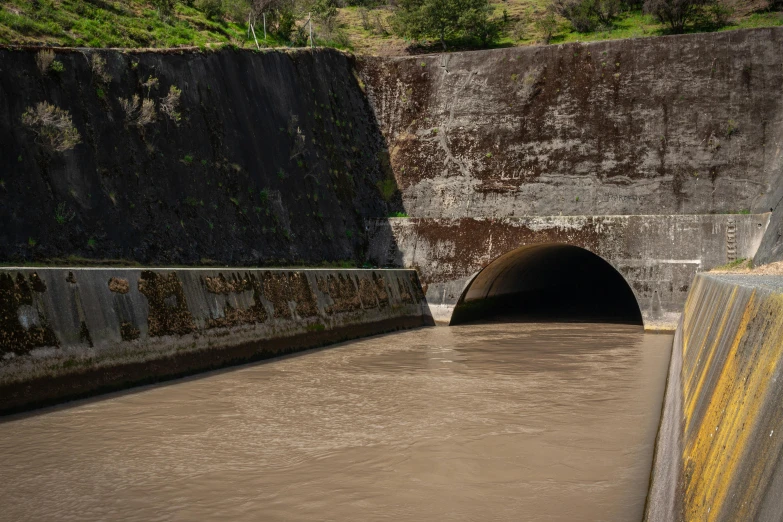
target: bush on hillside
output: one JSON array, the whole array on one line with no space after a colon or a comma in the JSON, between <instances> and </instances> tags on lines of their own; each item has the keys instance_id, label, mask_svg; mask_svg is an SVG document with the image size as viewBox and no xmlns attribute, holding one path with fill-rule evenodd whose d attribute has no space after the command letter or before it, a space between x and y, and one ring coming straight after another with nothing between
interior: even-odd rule
<instances>
[{"instance_id":1,"label":"bush on hillside","mask_svg":"<svg viewBox=\"0 0 783 522\"><path fill-rule=\"evenodd\" d=\"M714 4L715 0L645 0L644 7L645 12L652 14L661 22L669 26L672 33L682 33L688 25L692 24L702 16L705 6Z\"/></svg>"},{"instance_id":2,"label":"bush on hillside","mask_svg":"<svg viewBox=\"0 0 783 522\"><path fill-rule=\"evenodd\" d=\"M224 14L224 9L222 0L196 0L195 7L203 12L208 19L213 20L218 20L222 18Z\"/></svg>"},{"instance_id":3,"label":"bush on hillside","mask_svg":"<svg viewBox=\"0 0 783 522\"><path fill-rule=\"evenodd\" d=\"M584 33L594 31L600 28L610 28L621 11L621 4L620 0L555 0L551 3L553 11L569 21L573 27L575 31Z\"/></svg>"},{"instance_id":4,"label":"bush on hillside","mask_svg":"<svg viewBox=\"0 0 783 522\"><path fill-rule=\"evenodd\" d=\"M439 41L444 50L447 48L446 42L455 38L477 38L484 46L498 40L500 30L499 22L490 19L492 8L487 0L399 0L397 4L398 8L391 20L392 28L399 36L419 40L426 38L433 38Z\"/></svg>"},{"instance_id":5,"label":"bush on hillside","mask_svg":"<svg viewBox=\"0 0 783 522\"><path fill-rule=\"evenodd\" d=\"M267 31L275 37L284 41L290 41L298 18L295 0L252 0L251 12L251 16L255 24L260 24L263 17L265 14Z\"/></svg>"},{"instance_id":6,"label":"bush on hillside","mask_svg":"<svg viewBox=\"0 0 783 522\"><path fill-rule=\"evenodd\" d=\"M152 0L152 4L156 7L162 17L168 17L174 12L174 8L176 4L176 0Z\"/></svg>"}]
</instances>

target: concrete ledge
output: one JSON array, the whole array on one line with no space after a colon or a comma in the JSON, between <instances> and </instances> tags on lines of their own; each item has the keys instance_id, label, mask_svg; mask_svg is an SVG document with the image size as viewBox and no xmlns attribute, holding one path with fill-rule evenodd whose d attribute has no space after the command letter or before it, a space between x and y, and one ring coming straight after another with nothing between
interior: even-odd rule
<instances>
[{"instance_id":1,"label":"concrete ledge","mask_svg":"<svg viewBox=\"0 0 783 522\"><path fill-rule=\"evenodd\" d=\"M647 515L647 520L700 520L721 521L782 520L783 516L783 410L783 288L783 276L725 275L699 274L692 285L675 339L664 413L657 448Z\"/></svg>"},{"instance_id":2,"label":"concrete ledge","mask_svg":"<svg viewBox=\"0 0 783 522\"><path fill-rule=\"evenodd\" d=\"M410 270L283 270L240 269L232 270L194 269L54 269L7 269L0 272L0 413L4 414L102 392L256 360L359 337L395 330L433 324L416 273Z\"/></svg>"}]
</instances>

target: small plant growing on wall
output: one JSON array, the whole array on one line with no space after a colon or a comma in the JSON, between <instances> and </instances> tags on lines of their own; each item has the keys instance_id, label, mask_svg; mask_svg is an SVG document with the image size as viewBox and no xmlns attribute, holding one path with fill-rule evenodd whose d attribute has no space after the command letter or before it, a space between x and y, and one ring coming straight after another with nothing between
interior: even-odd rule
<instances>
[{"instance_id":1,"label":"small plant growing on wall","mask_svg":"<svg viewBox=\"0 0 783 522\"><path fill-rule=\"evenodd\" d=\"M50 49L46 49L38 52L35 57L36 64L41 73L45 74L50 71L52 72L59 73L64 71L64 67L62 63L56 60L54 52Z\"/></svg>"},{"instance_id":2,"label":"small plant growing on wall","mask_svg":"<svg viewBox=\"0 0 783 522\"><path fill-rule=\"evenodd\" d=\"M159 81L157 77L149 76L147 80L143 82L142 83L142 87L147 89L147 92L148 98L150 94L152 89L157 87L159 85Z\"/></svg>"},{"instance_id":3,"label":"small plant growing on wall","mask_svg":"<svg viewBox=\"0 0 783 522\"><path fill-rule=\"evenodd\" d=\"M72 220L75 216L75 212L69 208L65 202L60 202L57 206L55 210L55 221L59 224L64 224Z\"/></svg>"},{"instance_id":4,"label":"small plant growing on wall","mask_svg":"<svg viewBox=\"0 0 783 522\"><path fill-rule=\"evenodd\" d=\"M106 60L98 54L92 54L90 62L92 72L97 83L104 84L108 84L112 79L112 75L108 72Z\"/></svg>"},{"instance_id":5,"label":"small plant growing on wall","mask_svg":"<svg viewBox=\"0 0 783 522\"><path fill-rule=\"evenodd\" d=\"M50 66L54 60L54 52L50 49L40 50L37 54L36 52L35 58L36 64L39 70L42 74L46 74Z\"/></svg>"},{"instance_id":6,"label":"small plant growing on wall","mask_svg":"<svg viewBox=\"0 0 783 522\"><path fill-rule=\"evenodd\" d=\"M376 185L382 197L386 202L390 201L397 190L396 180L389 178L386 179L381 181L378 181Z\"/></svg>"},{"instance_id":7,"label":"small plant growing on wall","mask_svg":"<svg viewBox=\"0 0 783 522\"><path fill-rule=\"evenodd\" d=\"M40 102L34 108L28 107L21 119L24 126L38 135L41 145L52 152L63 152L71 149L81 142L81 136L73 123L69 112L46 102Z\"/></svg>"},{"instance_id":8,"label":"small plant growing on wall","mask_svg":"<svg viewBox=\"0 0 783 522\"><path fill-rule=\"evenodd\" d=\"M169 90L169 93L161 99L160 106L160 111L165 115L178 124L181 119L181 114L177 111L180 102L181 90L172 85Z\"/></svg>"},{"instance_id":9,"label":"small plant growing on wall","mask_svg":"<svg viewBox=\"0 0 783 522\"><path fill-rule=\"evenodd\" d=\"M119 102L125 114L125 120L127 124L142 127L151 123L155 120L156 116L154 101L147 98L140 100L139 96L135 94L130 98L126 99L120 98Z\"/></svg>"},{"instance_id":10,"label":"small plant growing on wall","mask_svg":"<svg viewBox=\"0 0 783 522\"><path fill-rule=\"evenodd\" d=\"M736 122L735 121L730 119L727 124L726 135L728 137L732 136L734 134L738 131L738 127Z\"/></svg>"}]
</instances>

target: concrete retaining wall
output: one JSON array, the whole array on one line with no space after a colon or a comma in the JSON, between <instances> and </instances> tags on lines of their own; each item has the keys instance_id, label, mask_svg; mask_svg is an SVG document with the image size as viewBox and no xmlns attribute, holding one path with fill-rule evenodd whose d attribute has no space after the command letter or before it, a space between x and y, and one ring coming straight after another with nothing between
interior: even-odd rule
<instances>
[{"instance_id":1,"label":"concrete retaining wall","mask_svg":"<svg viewBox=\"0 0 783 522\"><path fill-rule=\"evenodd\" d=\"M783 137L780 86L783 82L782 27L725 32L444 54L389 58L360 58L357 65L389 150L391 166L403 196L404 209L410 216L440 218L486 217L499 218L533 215L703 214L741 211L766 212L780 204L773 194L783 174L780 144Z\"/></svg>"},{"instance_id":2,"label":"concrete retaining wall","mask_svg":"<svg viewBox=\"0 0 783 522\"><path fill-rule=\"evenodd\" d=\"M649 521L691 520L708 521L778 521L783 519L783 349L783 277L767 276L699 274L692 286L675 339L664 411L657 449L647 515Z\"/></svg>"},{"instance_id":3,"label":"concrete retaining wall","mask_svg":"<svg viewBox=\"0 0 783 522\"><path fill-rule=\"evenodd\" d=\"M0 271L0 414L145 382L149 382L304 349L346 339L432 323L415 270L154 269L41 269L8 269Z\"/></svg>"},{"instance_id":4,"label":"concrete retaining wall","mask_svg":"<svg viewBox=\"0 0 783 522\"><path fill-rule=\"evenodd\" d=\"M370 259L379 265L416 268L419 272L431 311L437 321L448 322L459 298L468 283L476 273L496 258L521 246L545 243L564 243L582 247L604 258L620 272L634 291L647 327L675 329L694 274L739 258L749 258L754 256L768 223L768 214L755 215L597 216L557 216L510 219L393 219L377 221L370 229Z\"/></svg>"}]
</instances>

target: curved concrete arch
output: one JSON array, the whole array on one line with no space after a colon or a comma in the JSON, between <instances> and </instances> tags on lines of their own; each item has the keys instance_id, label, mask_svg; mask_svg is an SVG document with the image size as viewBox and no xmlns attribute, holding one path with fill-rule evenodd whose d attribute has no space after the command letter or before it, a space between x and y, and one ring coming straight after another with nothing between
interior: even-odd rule
<instances>
[{"instance_id":1,"label":"curved concrete arch","mask_svg":"<svg viewBox=\"0 0 783 522\"><path fill-rule=\"evenodd\" d=\"M519 247L496 258L469 280L456 305L449 324L453 325L475 320L501 316L525 320L558 320L611 322L643 325L642 315L636 296L624 278L609 262L587 249L564 243L541 243Z\"/></svg>"}]
</instances>

